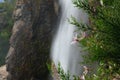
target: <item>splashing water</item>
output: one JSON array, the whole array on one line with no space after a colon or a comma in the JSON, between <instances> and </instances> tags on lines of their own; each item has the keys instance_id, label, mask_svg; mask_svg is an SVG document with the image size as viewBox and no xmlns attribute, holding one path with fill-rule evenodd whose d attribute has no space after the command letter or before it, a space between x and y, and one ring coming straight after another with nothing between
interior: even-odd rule
<instances>
[{"instance_id":1,"label":"splashing water","mask_svg":"<svg viewBox=\"0 0 120 80\"><path fill-rule=\"evenodd\" d=\"M51 50L51 55L52 59L57 67L57 65L60 61L60 63L65 72L69 71L71 74L78 75L81 73L81 69L80 62L82 62L82 55L85 53L80 52L81 48L78 45L78 43L74 44L71 45L71 42L74 35L74 31L76 30L76 27L72 25L68 22L68 18L71 18L69 17L74 16L77 20L81 22L86 23L88 22L88 17L86 13L82 10L77 9L72 2L72 0L59 0L59 2L61 6L62 11L60 21L58 26L58 30L53 42Z\"/></svg>"}]
</instances>

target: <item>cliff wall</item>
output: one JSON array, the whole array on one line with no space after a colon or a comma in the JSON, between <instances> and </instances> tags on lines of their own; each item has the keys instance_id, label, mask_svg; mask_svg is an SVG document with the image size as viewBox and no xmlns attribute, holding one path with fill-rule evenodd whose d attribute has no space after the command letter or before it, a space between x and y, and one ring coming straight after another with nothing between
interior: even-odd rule
<instances>
[{"instance_id":1,"label":"cliff wall","mask_svg":"<svg viewBox=\"0 0 120 80\"><path fill-rule=\"evenodd\" d=\"M10 39L10 48L8 54L6 58L7 69L8 73L8 80L48 80L47 77L49 73L48 69L47 68L46 63L49 63L50 59L49 57L50 51L50 46L52 38L52 35L54 31L55 25L54 27L54 23L57 17L55 12L54 5L54 1L52 0L17 0L16 5L13 16L14 18L14 25L12 31L12 35Z\"/></svg>"}]
</instances>

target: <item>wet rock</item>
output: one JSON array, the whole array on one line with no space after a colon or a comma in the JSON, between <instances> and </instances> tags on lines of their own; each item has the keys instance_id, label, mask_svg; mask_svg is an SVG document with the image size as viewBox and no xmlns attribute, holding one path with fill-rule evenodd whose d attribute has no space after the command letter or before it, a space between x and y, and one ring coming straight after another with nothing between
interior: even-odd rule
<instances>
[{"instance_id":1,"label":"wet rock","mask_svg":"<svg viewBox=\"0 0 120 80\"><path fill-rule=\"evenodd\" d=\"M54 9L54 4L53 0L17 0L16 4L16 8L13 15L14 21L15 21L14 24L12 32L12 35L10 39L10 48L8 54L6 58L7 70L9 74L7 80L29 80L33 79L48 80L47 76L49 75L49 71L48 71L46 63L48 63L50 60L49 56L50 52L50 46L54 28L54 23L56 16Z\"/></svg>"}]
</instances>

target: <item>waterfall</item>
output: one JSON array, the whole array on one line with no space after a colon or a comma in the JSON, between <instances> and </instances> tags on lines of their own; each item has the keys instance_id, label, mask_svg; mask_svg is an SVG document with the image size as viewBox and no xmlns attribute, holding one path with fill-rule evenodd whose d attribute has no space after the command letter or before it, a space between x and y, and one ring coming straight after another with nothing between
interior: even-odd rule
<instances>
[{"instance_id":1,"label":"waterfall","mask_svg":"<svg viewBox=\"0 0 120 80\"><path fill-rule=\"evenodd\" d=\"M85 53L81 52L80 53L81 49L78 43L74 44L71 45L71 40L72 42L73 37L75 34L76 27L73 25L72 25L68 22L68 18L71 18L69 17L74 16L77 20L81 22L86 23L88 22L88 17L83 10L77 9L73 3L72 4L72 0L59 0L59 2L61 6L61 17L59 21L60 21L58 26L58 30L54 38L51 50L51 55L52 59L56 66L57 66L57 65L59 61L61 65L65 72L69 71L72 74L76 75L80 75L81 71L81 67L80 62L82 62L83 58L82 60L82 55Z\"/></svg>"}]
</instances>

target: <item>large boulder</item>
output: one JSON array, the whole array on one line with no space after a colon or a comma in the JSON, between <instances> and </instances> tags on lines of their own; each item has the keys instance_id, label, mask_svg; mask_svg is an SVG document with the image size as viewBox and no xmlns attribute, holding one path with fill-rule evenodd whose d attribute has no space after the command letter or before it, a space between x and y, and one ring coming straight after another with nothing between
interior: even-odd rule
<instances>
[{"instance_id":1,"label":"large boulder","mask_svg":"<svg viewBox=\"0 0 120 80\"><path fill-rule=\"evenodd\" d=\"M13 16L15 21L14 24L12 32L12 35L10 39L10 48L8 54L6 58L7 69L8 73L8 80L48 80L47 77L49 73L49 72L46 65L50 60L49 56L50 52L50 46L53 32L54 28L54 23L56 16L56 14L54 8L54 1L52 0L17 0L16 5Z\"/></svg>"}]
</instances>

